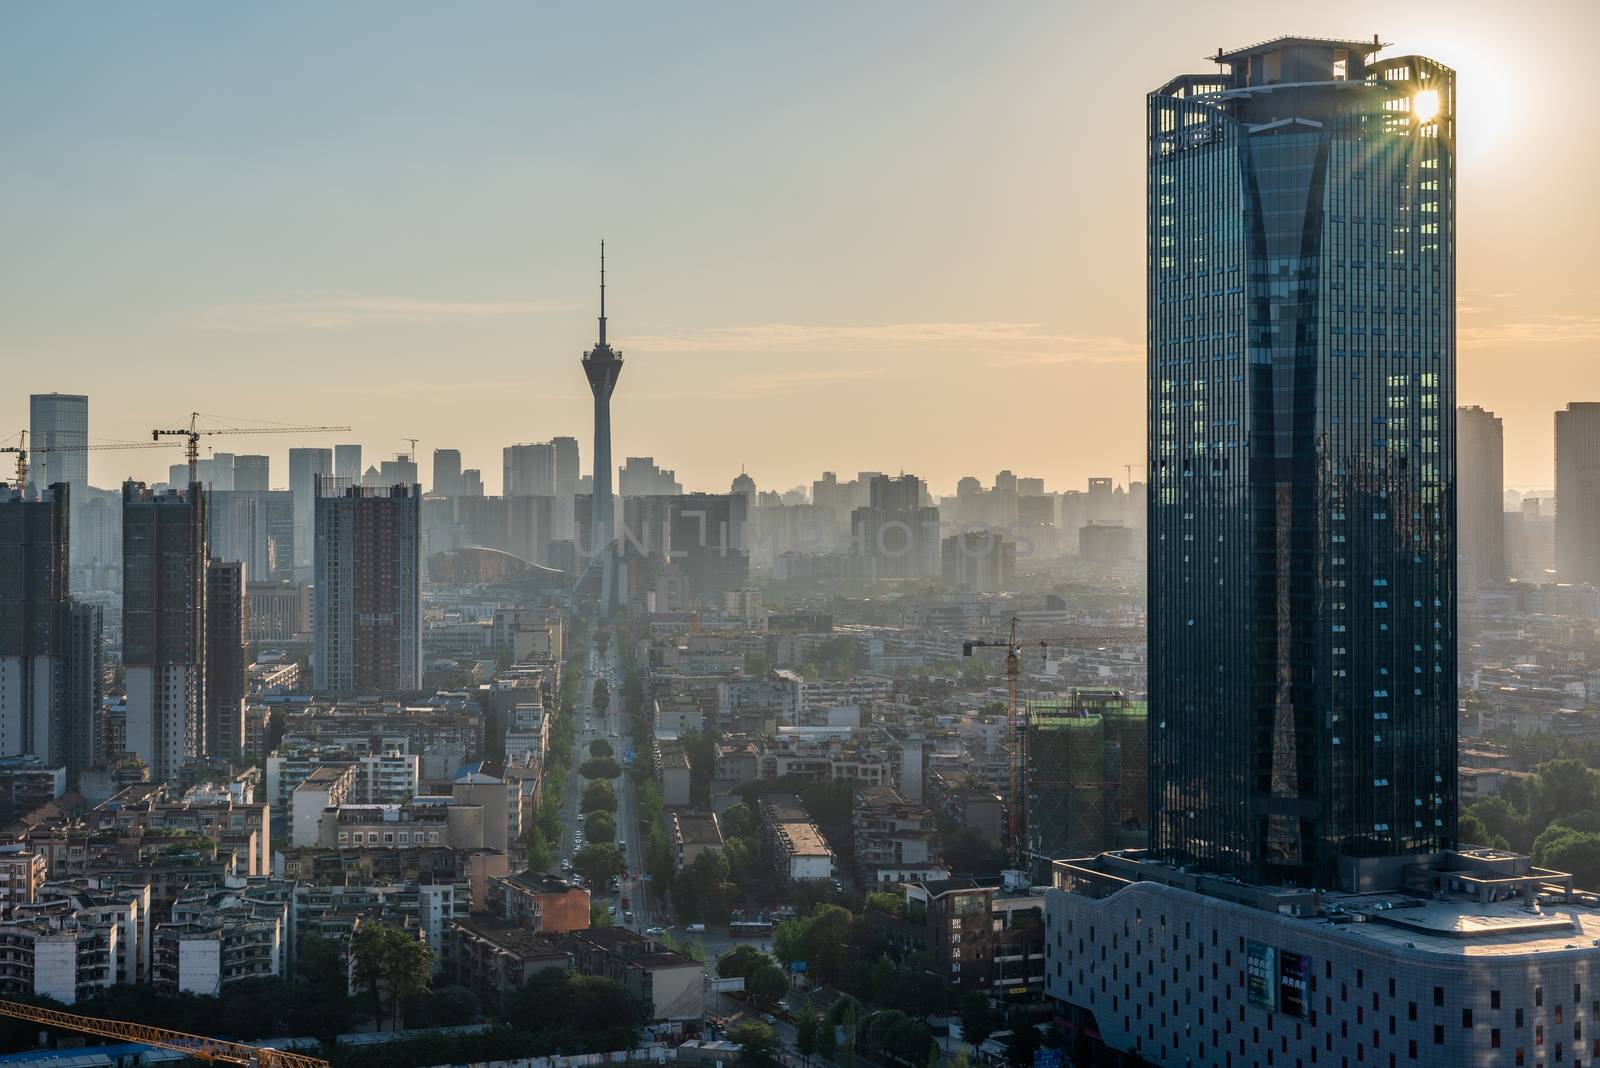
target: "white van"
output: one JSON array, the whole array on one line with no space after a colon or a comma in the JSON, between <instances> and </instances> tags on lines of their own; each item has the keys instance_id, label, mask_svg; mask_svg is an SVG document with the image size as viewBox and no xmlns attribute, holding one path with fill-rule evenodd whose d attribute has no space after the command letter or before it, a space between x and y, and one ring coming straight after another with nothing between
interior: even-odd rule
<instances>
[{"instance_id":1,"label":"white van","mask_svg":"<svg viewBox=\"0 0 1600 1068\"><path fill-rule=\"evenodd\" d=\"M686 931L691 934L696 933L704 933L706 930L706 924L702 923L695 923L687 926Z\"/></svg>"}]
</instances>

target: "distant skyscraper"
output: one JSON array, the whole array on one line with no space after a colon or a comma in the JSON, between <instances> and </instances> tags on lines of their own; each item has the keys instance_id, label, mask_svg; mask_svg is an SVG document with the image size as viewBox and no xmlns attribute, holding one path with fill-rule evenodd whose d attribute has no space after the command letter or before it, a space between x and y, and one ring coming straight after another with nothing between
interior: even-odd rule
<instances>
[{"instance_id":1,"label":"distant skyscraper","mask_svg":"<svg viewBox=\"0 0 1600 1068\"><path fill-rule=\"evenodd\" d=\"M572 437L556 437L551 440L555 453L556 537L565 540L575 540L575 499L581 477L579 445L577 439Z\"/></svg>"},{"instance_id":2,"label":"distant skyscraper","mask_svg":"<svg viewBox=\"0 0 1600 1068\"><path fill-rule=\"evenodd\" d=\"M270 489L270 461L267 455L241 455L234 458L234 482L233 489L237 491L266 491Z\"/></svg>"},{"instance_id":3,"label":"distant skyscraper","mask_svg":"<svg viewBox=\"0 0 1600 1068\"><path fill-rule=\"evenodd\" d=\"M173 777L183 764L203 752L202 714L205 671L207 523L204 494L191 488L155 492L139 482L125 482L123 489L123 649L127 691L126 746L146 761L156 779Z\"/></svg>"},{"instance_id":4,"label":"distant skyscraper","mask_svg":"<svg viewBox=\"0 0 1600 1068\"><path fill-rule=\"evenodd\" d=\"M461 494L461 455L458 449L435 449L433 455L433 471L432 494L440 496L453 497Z\"/></svg>"},{"instance_id":5,"label":"distant skyscraper","mask_svg":"<svg viewBox=\"0 0 1600 1068\"><path fill-rule=\"evenodd\" d=\"M876 577L880 579L902 579L921 578L937 574L941 571L940 514L937 508L923 506L925 487L922 480L912 475L898 476L876 475L869 478L869 504L851 511L851 539L855 555L870 557L875 561Z\"/></svg>"},{"instance_id":6,"label":"distant skyscraper","mask_svg":"<svg viewBox=\"0 0 1600 1068\"><path fill-rule=\"evenodd\" d=\"M396 485L413 486L420 486L420 476L414 456L402 453L396 455L395 459L382 461L379 469L378 488L383 489Z\"/></svg>"},{"instance_id":7,"label":"distant skyscraper","mask_svg":"<svg viewBox=\"0 0 1600 1068\"><path fill-rule=\"evenodd\" d=\"M1334 886L1339 858L1429 854L1453 847L1456 837L1455 245L1453 71L1418 55L1367 63L1376 42L1285 38L1214 57L1225 73L1178 76L1148 96L1148 250L1149 661L1152 851L1161 860L1269 884Z\"/></svg>"},{"instance_id":8,"label":"distant skyscraper","mask_svg":"<svg viewBox=\"0 0 1600 1068\"><path fill-rule=\"evenodd\" d=\"M623 497L682 494L683 486L676 478L675 470L658 467L651 456L641 457L627 457L624 464L618 471L618 495Z\"/></svg>"},{"instance_id":9,"label":"distant skyscraper","mask_svg":"<svg viewBox=\"0 0 1600 1068\"><path fill-rule=\"evenodd\" d=\"M484 497L484 487L481 470L473 468L462 470L461 495L469 497Z\"/></svg>"},{"instance_id":10,"label":"distant skyscraper","mask_svg":"<svg viewBox=\"0 0 1600 1068\"><path fill-rule=\"evenodd\" d=\"M610 400L623 365L622 355L611 348L606 338L604 242L601 244L600 310L597 345L583 355L581 362L595 401L593 464L593 527L591 541L592 551L599 554L614 538L614 504L612 494Z\"/></svg>"},{"instance_id":11,"label":"distant skyscraper","mask_svg":"<svg viewBox=\"0 0 1600 1068\"><path fill-rule=\"evenodd\" d=\"M1557 576L1562 582L1600 584L1600 402L1568 403L1566 409L1555 413L1555 551Z\"/></svg>"},{"instance_id":12,"label":"distant skyscraper","mask_svg":"<svg viewBox=\"0 0 1600 1068\"><path fill-rule=\"evenodd\" d=\"M206 595L205 618L206 636L203 732L206 754L236 761L244 742L244 713L246 694L246 674L249 661L245 569L241 563L210 560L206 569Z\"/></svg>"},{"instance_id":13,"label":"distant skyscraper","mask_svg":"<svg viewBox=\"0 0 1600 1068\"><path fill-rule=\"evenodd\" d=\"M420 687L420 499L414 483L374 489L351 487L338 496L317 497L314 608L314 673L316 691L336 693L412 691Z\"/></svg>"},{"instance_id":14,"label":"distant skyscraper","mask_svg":"<svg viewBox=\"0 0 1600 1068\"><path fill-rule=\"evenodd\" d=\"M75 786L82 771L92 766L104 755L103 670L103 610L100 605L69 602L62 610L63 622L60 632L64 640L60 726L52 729L52 735L61 738L62 754L51 759L67 766L69 785Z\"/></svg>"},{"instance_id":15,"label":"distant skyscraper","mask_svg":"<svg viewBox=\"0 0 1600 1068\"><path fill-rule=\"evenodd\" d=\"M294 566L301 581L309 577L312 567L314 501L317 479L333 475L333 454L329 448L290 448L289 453L289 487L293 495L294 507Z\"/></svg>"},{"instance_id":16,"label":"distant skyscraper","mask_svg":"<svg viewBox=\"0 0 1600 1068\"><path fill-rule=\"evenodd\" d=\"M1505 527L1503 467L1503 426L1500 418L1479 406L1460 407L1457 412L1457 448L1459 479L1458 518L1462 588L1475 587L1484 583L1504 581L1508 574L1505 546Z\"/></svg>"},{"instance_id":17,"label":"distant skyscraper","mask_svg":"<svg viewBox=\"0 0 1600 1068\"><path fill-rule=\"evenodd\" d=\"M59 482L68 483L81 495L88 485L88 457L84 449L88 441L88 396L51 393L31 395L30 400L30 431L28 445L31 463L30 480L35 487L41 489Z\"/></svg>"},{"instance_id":18,"label":"distant skyscraper","mask_svg":"<svg viewBox=\"0 0 1600 1068\"><path fill-rule=\"evenodd\" d=\"M52 487L25 495L22 487L0 484L0 757L30 753L51 761L51 713L58 700L56 677L61 656L60 611L68 602L68 520L70 488L59 482Z\"/></svg>"},{"instance_id":19,"label":"distant skyscraper","mask_svg":"<svg viewBox=\"0 0 1600 1068\"><path fill-rule=\"evenodd\" d=\"M551 496L555 490L555 466L556 454L553 442L517 444L503 448L503 474L502 495L507 497L528 495Z\"/></svg>"},{"instance_id":20,"label":"distant skyscraper","mask_svg":"<svg viewBox=\"0 0 1600 1068\"><path fill-rule=\"evenodd\" d=\"M334 476L341 480L339 485L347 487L361 484L362 476L362 446L357 444L334 445Z\"/></svg>"}]
</instances>

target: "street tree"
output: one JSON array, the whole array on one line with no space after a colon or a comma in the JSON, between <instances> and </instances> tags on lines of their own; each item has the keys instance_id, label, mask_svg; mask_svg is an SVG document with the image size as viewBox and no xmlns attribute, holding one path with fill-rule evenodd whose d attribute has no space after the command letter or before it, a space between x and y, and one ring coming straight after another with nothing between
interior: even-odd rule
<instances>
[{"instance_id":1,"label":"street tree","mask_svg":"<svg viewBox=\"0 0 1600 1068\"><path fill-rule=\"evenodd\" d=\"M356 986L372 993L377 998L381 1018L387 1016L393 1026L398 1026L398 1008L403 1000L416 997L429 989L433 953L426 943L399 927L378 923L359 925L350 940L350 952L353 963L352 977Z\"/></svg>"},{"instance_id":2,"label":"street tree","mask_svg":"<svg viewBox=\"0 0 1600 1068\"><path fill-rule=\"evenodd\" d=\"M606 887L613 876L622 876L627 870L625 858L615 845L607 843L587 844L573 856L573 869L583 877L591 888L598 889Z\"/></svg>"}]
</instances>

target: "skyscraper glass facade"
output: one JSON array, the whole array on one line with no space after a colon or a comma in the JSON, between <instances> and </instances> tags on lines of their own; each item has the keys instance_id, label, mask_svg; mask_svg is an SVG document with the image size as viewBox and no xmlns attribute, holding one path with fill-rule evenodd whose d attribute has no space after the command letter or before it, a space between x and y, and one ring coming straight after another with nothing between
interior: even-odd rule
<instances>
[{"instance_id":1,"label":"skyscraper glass facade","mask_svg":"<svg viewBox=\"0 0 1600 1068\"><path fill-rule=\"evenodd\" d=\"M1332 886L1339 856L1406 855L1452 847L1455 839L1454 74L1423 57L1377 58L1377 43L1286 38L1215 57L1220 74L1179 76L1148 96L1148 379L1151 848L1165 860L1258 881Z\"/></svg>"}]
</instances>

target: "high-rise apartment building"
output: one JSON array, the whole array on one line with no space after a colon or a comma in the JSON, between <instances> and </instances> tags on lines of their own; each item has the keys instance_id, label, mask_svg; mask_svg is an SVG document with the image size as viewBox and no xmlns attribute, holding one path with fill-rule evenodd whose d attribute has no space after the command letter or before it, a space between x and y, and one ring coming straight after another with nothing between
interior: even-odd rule
<instances>
[{"instance_id":1,"label":"high-rise apartment building","mask_svg":"<svg viewBox=\"0 0 1600 1068\"><path fill-rule=\"evenodd\" d=\"M1149 644L1152 851L1165 861L1270 884L1333 885L1339 855L1374 857L1434 853L1455 845L1456 700L1454 74L1417 55L1373 62L1374 43L1287 38L1216 56L1221 74L1180 75L1148 96L1148 270Z\"/></svg>"},{"instance_id":2,"label":"high-rise apartment building","mask_svg":"<svg viewBox=\"0 0 1600 1068\"><path fill-rule=\"evenodd\" d=\"M1457 411L1457 438L1458 496L1457 515L1460 564L1458 575L1461 587L1465 590L1490 582L1501 582L1509 575L1505 546L1505 528L1503 462L1503 426L1500 417L1478 406L1462 406Z\"/></svg>"},{"instance_id":3,"label":"high-rise apartment building","mask_svg":"<svg viewBox=\"0 0 1600 1068\"><path fill-rule=\"evenodd\" d=\"M656 466L653 457L627 457L624 464L618 471L617 495L624 497L682 494L683 486L676 478L675 471Z\"/></svg>"},{"instance_id":4,"label":"high-rise apartment building","mask_svg":"<svg viewBox=\"0 0 1600 1068\"><path fill-rule=\"evenodd\" d=\"M379 470L378 487L383 488L397 485L420 486L420 480L418 466L412 454L399 453L391 460L382 460Z\"/></svg>"},{"instance_id":5,"label":"high-rise apartment building","mask_svg":"<svg viewBox=\"0 0 1600 1068\"><path fill-rule=\"evenodd\" d=\"M0 757L31 753L49 761L58 758L52 751L52 721L61 701L56 678L62 653L61 611L68 602L69 510L70 487L59 482L38 493L0 483Z\"/></svg>"},{"instance_id":6,"label":"high-rise apartment building","mask_svg":"<svg viewBox=\"0 0 1600 1068\"><path fill-rule=\"evenodd\" d=\"M206 637L203 730L205 753L235 761L244 743L244 712L247 689L248 648L249 636L245 579L246 568L242 563L212 559L207 563L205 619Z\"/></svg>"},{"instance_id":7,"label":"high-rise apartment building","mask_svg":"<svg viewBox=\"0 0 1600 1068\"><path fill-rule=\"evenodd\" d=\"M941 567L940 516L939 509L923 505L926 492L923 481L912 475L891 476L875 474L869 481L869 504L851 511L851 537L854 554L873 559L878 579L920 578L939 574Z\"/></svg>"},{"instance_id":8,"label":"high-rise apartment building","mask_svg":"<svg viewBox=\"0 0 1600 1068\"><path fill-rule=\"evenodd\" d=\"M1555 412L1555 549L1557 576L1561 582L1600 584L1600 402L1568 403L1566 409Z\"/></svg>"},{"instance_id":9,"label":"high-rise apartment building","mask_svg":"<svg viewBox=\"0 0 1600 1068\"><path fill-rule=\"evenodd\" d=\"M290 448L289 453L289 477L294 506L294 555L293 564L301 581L308 577L312 569L314 507L317 491L317 480L333 475L333 452L327 448Z\"/></svg>"},{"instance_id":10,"label":"high-rise apartment building","mask_svg":"<svg viewBox=\"0 0 1600 1068\"><path fill-rule=\"evenodd\" d=\"M85 447L88 442L88 396L50 393L31 395L30 400L30 431L28 445L31 459L30 480L36 489L43 489L59 482L69 484L79 494L88 487L88 459Z\"/></svg>"},{"instance_id":11,"label":"high-rise apartment building","mask_svg":"<svg viewBox=\"0 0 1600 1068\"><path fill-rule=\"evenodd\" d=\"M555 491L555 449L553 443L527 443L508 446L503 449L503 474L502 495L507 497L528 495L551 496Z\"/></svg>"},{"instance_id":12,"label":"high-rise apartment building","mask_svg":"<svg viewBox=\"0 0 1600 1068\"><path fill-rule=\"evenodd\" d=\"M156 779L172 778L186 761L203 753L207 531L206 496L195 483L182 490L155 491L141 483L129 481L123 486L123 654L127 685L126 747L146 761Z\"/></svg>"},{"instance_id":13,"label":"high-rise apartment building","mask_svg":"<svg viewBox=\"0 0 1600 1068\"><path fill-rule=\"evenodd\" d=\"M270 490L270 458L264 455L238 455L234 461L234 475L232 488L237 491L264 492Z\"/></svg>"},{"instance_id":14,"label":"high-rise apartment building","mask_svg":"<svg viewBox=\"0 0 1600 1068\"><path fill-rule=\"evenodd\" d=\"M314 595L314 678L317 691L336 693L412 691L421 685L420 638L420 490L414 483L380 488L347 487L340 495L316 498L316 561Z\"/></svg>"},{"instance_id":15,"label":"high-rise apartment building","mask_svg":"<svg viewBox=\"0 0 1600 1068\"><path fill-rule=\"evenodd\" d=\"M433 470L432 493L439 496L461 496L461 484L462 472L460 451L455 449L435 449L433 455Z\"/></svg>"},{"instance_id":16,"label":"high-rise apartment building","mask_svg":"<svg viewBox=\"0 0 1600 1068\"><path fill-rule=\"evenodd\" d=\"M60 756L51 758L66 766L69 785L76 785L79 775L104 757L103 666L103 610L100 606L69 601L61 610L62 623L59 629L63 642L59 727L52 730L52 736L61 739Z\"/></svg>"},{"instance_id":17,"label":"high-rise apartment building","mask_svg":"<svg viewBox=\"0 0 1600 1068\"><path fill-rule=\"evenodd\" d=\"M250 582L293 578L294 538L293 494L287 490L265 491L210 491L207 496L209 554L219 560L244 562Z\"/></svg>"}]
</instances>

